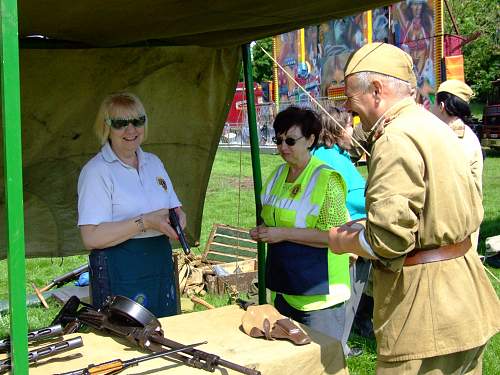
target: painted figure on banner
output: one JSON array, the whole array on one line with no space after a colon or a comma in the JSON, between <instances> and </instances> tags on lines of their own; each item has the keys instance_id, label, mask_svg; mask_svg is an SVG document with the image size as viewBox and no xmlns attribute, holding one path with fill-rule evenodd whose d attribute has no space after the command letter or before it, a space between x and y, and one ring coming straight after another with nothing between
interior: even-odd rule
<instances>
[{"instance_id":1,"label":"painted figure on banner","mask_svg":"<svg viewBox=\"0 0 500 375\"><path fill-rule=\"evenodd\" d=\"M295 78L297 73L297 64L298 60L297 41L298 31L294 31L289 33L281 34L277 39L277 49L279 52L277 61L291 76ZM287 74L279 69L278 71L279 93L280 101L289 101L295 90L296 84L292 81Z\"/></svg>"},{"instance_id":2,"label":"painted figure on banner","mask_svg":"<svg viewBox=\"0 0 500 375\"><path fill-rule=\"evenodd\" d=\"M344 86L343 69L350 53L361 46L366 43L364 29L365 25L364 18L364 13L353 16L349 16L341 19L330 21L320 25L320 51L322 52L321 61L322 66L321 73L321 95L328 96L328 89L342 88Z\"/></svg>"},{"instance_id":3,"label":"painted figure on banner","mask_svg":"<svg viewBox=\"0 0 500 375\"><path fill-rule=\"evenodd\" d=\"M305 59L304 68L307 68L301 73L305 73L304 80L304 88L314 97L319 97L320 93L321 71L319 57L319 50L318 45L319 41L318 32L319 27L315 24L314 26L305 27ZM299 89L299 97L305 97L306 95ZM300 75L300 69L299 71L299 77Z\"/></svg>"},{"instance_id":4,"label":"painted figure on banner","mask_svg":"<svg viewBox=\"0 0 500 375\"><path fill-rule=\"evenodd\" d=\"M380 7L382 8L377 8L372 11L372 27L373 33L372 40L375 42L389 42L389 12L388 7Z\"/></svg>"},{"instance_id":5,"label":"painted figure on banner","mask_svg":"<svg viewBox=\"0 0 500 375\"><path fill-rule=\"evenodd\" d=\"M431 102L429 96L435 92L435 79L433 49L434 45L433 41L434 31L434 9L432 0L407 0L393 5L393 27L395 35L395 45L406 51L413 59L415 66L418 90L417 91L417 101L421 103L429 109Z\"/></svg>"}]
</instances>

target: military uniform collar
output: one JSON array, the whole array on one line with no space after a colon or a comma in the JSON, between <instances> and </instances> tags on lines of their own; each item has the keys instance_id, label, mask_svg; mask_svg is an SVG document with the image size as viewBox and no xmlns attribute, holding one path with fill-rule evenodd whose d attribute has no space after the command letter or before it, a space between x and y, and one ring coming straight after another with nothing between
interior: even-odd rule
<instances>
[{"instance_id":1,"label":"military uniform collar","mask_svg":"<svg viewBox=\"0 0 500 375\"><path fill-rule=\"evenodd\" d=\"M465 132L465 126L466 126L460 118L458 118L449 123L449 125L450 127L459 138L464 138Z\"/></svg>"},{"instance_id":2,"label":"military uniform collar","mask_svg":"<svg viewBox=\"0 0 500 375\"><path fill-rule=\"evenodd\" d=\"M102 146L101 151L103 157L106 162L111 163L115 161L117 161L129 168L131 168L131 167L121 161L117 156L113 150L109 142L106 142L106 144ZM138 164L141 168L145 163L145 157L144 153L141 148L142 147L138 147L136 152L138 159Z\"/></svg>"},{"instance_id":3,"label":"military uniform collar","mask_svg":"<svg viewBox=\"0 0 500 375\"><path fill-rule=\"evenodd\" d=\"M397 102L385 112L377 122L377 123L372 129L369 134L368 140L376 141L384 132L386 127L404 110L409 107L416 105L414 98L408 97Z\"/></svg>"}]
</instances>

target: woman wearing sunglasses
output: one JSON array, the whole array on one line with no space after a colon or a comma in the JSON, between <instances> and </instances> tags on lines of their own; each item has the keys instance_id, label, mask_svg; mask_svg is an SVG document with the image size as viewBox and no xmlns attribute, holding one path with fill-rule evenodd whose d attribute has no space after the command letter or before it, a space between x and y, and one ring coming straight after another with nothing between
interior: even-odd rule
<instances>
[{"instance_id":1,"label":"woman wearing sunglasses","mask_svg":"<svg viewBox=\"0 0 500 375\"><path fill-rule=\"evenodd\" d=\"M346 195L346 186L341 176L309 153L317 144L321 128L321 124L317 115L312 110L290 107L277 115L273 125L276 136L274 140L279 152L285 163L279 166L269 177L262 190L262 218L265 223L249 231L253 239L268 243L266 266L266 287L272 291L272 299L275 306L280 313L335 338L340 341L343 335L345 314L344 302L350 298L349 275L349 255L338 256L327 250L329 245L318 240L319 234L340 223L346 223L349 218L345 203Z\"/></svg>"},{"instance_id":2,"label":"woman wearing sunglasses","mask_svg":"<svg viewBox=\"0 0 500 375\"><path fill-rule=\"evenodd\" d=\"M105 98L100 107L94 127L101 146L101 151L82 168L78 183L78 223L85 248L90 250L89 260L92 304L99 309L110 295L123 295L141 304L158 317L176 315L176 298L173 277L172 251L169 238L178 238L169 221L169 209L174 208L184 229L186 218L163 164L157 156L143 151L140 147L147 134L148 119L142 103L135 95L128 93L114 93Z\"/></svg>"}]
</instances>

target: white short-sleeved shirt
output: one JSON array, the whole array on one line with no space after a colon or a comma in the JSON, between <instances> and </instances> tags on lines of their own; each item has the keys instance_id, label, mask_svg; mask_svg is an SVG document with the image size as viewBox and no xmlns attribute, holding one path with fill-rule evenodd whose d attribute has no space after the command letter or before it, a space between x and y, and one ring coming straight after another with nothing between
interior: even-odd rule
<instances>
[{"instance_id":1,"label":"white short-sleeved shirt","mask_svg":"<svg viewBox=\"0 0 500 375\"><path fill-rule=\"evenodd\" d=\"M115 222L130 219L149 212L164 208L171 208L181 206L170 179L160 159L153 154L145 152L138 148L137 153L139 166L137 170L121 161L116 155L108 142L101 149L99 153L86 163L80 174L78 184L78 225L97 225L104 222ZM138 234L133 238L140 238L156 236L162 234L156 231L150 230L145 233Z\"/></svg>"}]
</instances>

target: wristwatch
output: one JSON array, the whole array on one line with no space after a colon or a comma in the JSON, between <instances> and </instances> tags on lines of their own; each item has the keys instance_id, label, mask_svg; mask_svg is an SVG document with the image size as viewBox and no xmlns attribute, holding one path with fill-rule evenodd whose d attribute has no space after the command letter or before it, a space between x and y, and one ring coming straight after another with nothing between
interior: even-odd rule
<instances>
[{"instance_id":1,"label":"wristwatch","mask_svg":"<svg viewBox=\"0 0 500 375\"><path fill-rule=\"evenodd\" d=\"M142 213L141 215L134 220L134 221L140 230L141 233L145 233L146 231L144 221Z\"/></svg>"}]
</instances>

